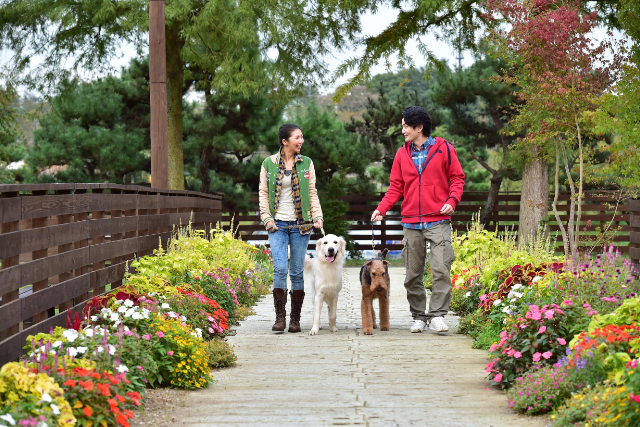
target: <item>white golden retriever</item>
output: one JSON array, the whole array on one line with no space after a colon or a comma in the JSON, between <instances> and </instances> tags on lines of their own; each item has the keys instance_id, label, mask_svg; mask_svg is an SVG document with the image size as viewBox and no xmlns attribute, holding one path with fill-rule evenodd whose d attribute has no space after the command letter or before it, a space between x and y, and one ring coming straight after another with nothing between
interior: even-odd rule
<instances>
[{"instance_id":1,"label":"white golden retriever","mask_svg":"<svg viewBox=\"0 0 640 427\"><path fill-rule=\"evenodd\" d=\"M313 326L309 333L311 335L317 335L320 328L320 316L323 302L327 302L328 310L330 331L335 332L338 330L336 326L336 319L338 295L342 287L342 281L343 267L346 243L343 238L332 234L329 234L318 240L316 244L316 252L317 258L312 258L308 254L305 259L305 272L308 274L312 288L312 299L314 303L314 319Z\"/></svg>"}]
</instances>

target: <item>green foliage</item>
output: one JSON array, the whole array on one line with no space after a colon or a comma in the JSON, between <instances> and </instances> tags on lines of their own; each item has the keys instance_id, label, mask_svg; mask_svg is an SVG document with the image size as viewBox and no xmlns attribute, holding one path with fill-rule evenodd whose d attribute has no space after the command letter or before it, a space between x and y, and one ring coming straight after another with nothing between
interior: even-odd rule
<instances>
[{"instance_id":1,"label":"green foliage","mask_svg":"<svg viewBox=\"0 0 640 427\"><path fill-rule=\"evenodd\" d=\"M343 178L346 194L367 194L373 190L366 175L366 171L371 162L378 158L378 149L370 146L367 140L345 130L345 126L338 119L335 111L328 107L321 107L314 101L305 106L299 106L291 111L290 121L298 125L303 131L305 142L302 149L302 154L311 158L314 164L317 180L317 187L321 192L329 185L336 174L341 171L345 174L354 174L355 178ZM277 150L277 138L272 141L268 147L273 151ZM324 215L328 213L321 198Z\"/></svg>"},{"instance_id":2,"label":"green foliage","mask_svg":"<svg viewBox=\"0 0 640 427\"><path fill-rule=\"evenodd\" d=\"M12 172L6 168L8 163L21 159L24 153L24 146L18 141L21 134L17 121L19 113L12 103L17 98L17 91L11 86L4 87L0 86L0 183L16 183Z\"/></svg>"},{"instance_id":3,"label":"green foliage","mask_svg":"<svg viewBox=\"0 0 640 427\"><path fill-rule=\"evenodd\" d=\"M479 331L472 344L472 348L478 349L489 350L491 346L500 340L500 333L502 329L501 322L491 321L484 324Z\"/></svg>"},{"instance_id":4,"label":"green foliage","mask_svg":"<svg viewBox=\"0 0 640 427\"><path fill-rule=\"evenodd\" d=\"M221 339L213 339L207 343L207 351L209 359L209 364L210 368L223 368L235 365L237 361L237 357L233 351L233 347L227 342Z\"/></svg>"},{"instance_id":5,"label":"green foliage","mask_svg":"<svg viewBox=\"0 0 640 427\"><path fill-rule=\"evenodd\" d=\"M77 80L65 81L59 87L59 93L51 101L51 111L39 119L40 127L34 133L34 147L29 150L27 162L35 179L50 182L106 182L126 183L125 175L150 169L148 153L150 146L149 128L150 124L148 60L142 61L134 59L128 68L122 70L122 77L109 77L86 83ZM39 176L39 170L55 165L67 168L54 174Z\"/></svg>"},{"instance_id":6,"label":"green foliage","mask_svg":"<svg viewBox=\"0 0 640 427\"><path fill-rule=\"evenodd\" d=\"M341 218L349 212L349 204L341 199L346 195L346 178L344 173L339 173L326 185L325 189L321 194L322 199L323 219L325 234L333 234L343 237L346 242L346 247L351 258L361 258L361 251L355 249L355 244L354 240L349 234L351 227L351 221Z\"/></svg>"}]
</instances>

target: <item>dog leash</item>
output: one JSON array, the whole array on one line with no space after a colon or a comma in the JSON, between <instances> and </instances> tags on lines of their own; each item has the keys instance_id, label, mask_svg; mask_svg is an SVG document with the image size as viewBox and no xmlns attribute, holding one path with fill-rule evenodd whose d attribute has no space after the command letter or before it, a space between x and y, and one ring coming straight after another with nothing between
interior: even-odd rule
<instances>
[{"instance_id":1,"label":"dog leash","mask_svg":"<svg viewBox=\"0 0 640 427\"><path fill-rule=\"evenodd\" d=\"M383 219L400 220L401 220L405 218L420 218L424 216L429 216L439 214L441 214L440 210L435 212L429 213L421 215L415 216L401 216L403 215L397 216L391 216L383 217ZM375 251L374 222L375 221L371 221L372 231L372 238L371 242L372 246L372 250Z\"/></svg>"}]
</instances>

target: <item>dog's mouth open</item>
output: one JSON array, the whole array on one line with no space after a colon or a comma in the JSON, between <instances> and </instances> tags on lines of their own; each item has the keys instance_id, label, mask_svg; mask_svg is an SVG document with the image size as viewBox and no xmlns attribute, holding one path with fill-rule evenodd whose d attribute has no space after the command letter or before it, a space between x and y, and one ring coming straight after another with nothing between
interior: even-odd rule
<instances>
[{"instance_id":1,"label":"dog's mouth open","mask_svg":"<svg viewBox=\"0 0 640 427\"><path fill-rule=\"evenodd\" d=\"M334 255L326 255L326 257L325 257L327 261L327 262L331 263L335 261L336 256Z\"/></svg>"}]
</instances>

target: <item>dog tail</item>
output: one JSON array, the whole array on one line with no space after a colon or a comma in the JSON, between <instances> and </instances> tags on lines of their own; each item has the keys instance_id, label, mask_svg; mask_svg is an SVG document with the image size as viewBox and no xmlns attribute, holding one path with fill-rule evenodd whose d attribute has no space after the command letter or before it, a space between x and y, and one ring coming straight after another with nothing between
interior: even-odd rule
<instances>
[{"instance_id":1,"label":"dog tail","mask_svg":"<svg viewBox=\"0 0 640 427\"><path fill-rule=\"evenodd\" d=\"M306 273L310 273L312 269L315 262L315 259L312 254L305 254L304 270Z\"/></svg>"},{"instance_id":2,"label":"dog tail","mask_svg":"<svg viewBox=\"0 0 640 427\"><path fill-rule=\"evenodd\" d=\"M386 257L389 251L388 248L384 248L381 253L380 256L380 258L384 260Z\"/></svg>"}]
</instances>

